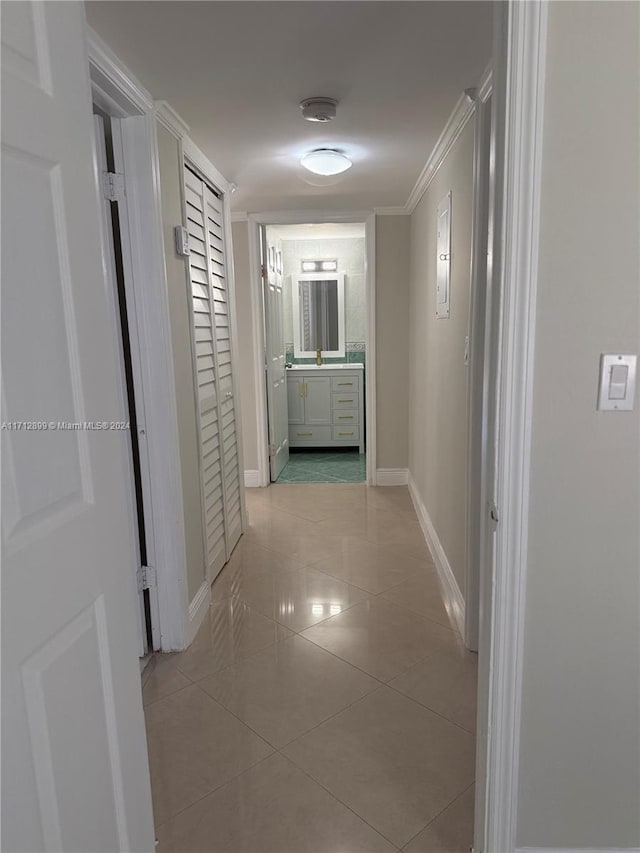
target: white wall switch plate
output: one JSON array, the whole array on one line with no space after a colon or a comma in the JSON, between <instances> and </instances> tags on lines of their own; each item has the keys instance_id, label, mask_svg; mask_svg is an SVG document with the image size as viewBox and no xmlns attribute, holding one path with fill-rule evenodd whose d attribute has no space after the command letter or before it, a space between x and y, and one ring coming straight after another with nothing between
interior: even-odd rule
<instances>
[{"instance_id":1,"label":"white wall switch plate","mask_svg":"<svg viewBox=\"0 0 640 853\"><path fill-rule=\"evenodd\" d=\"M634 407L637 356L620 354L602 354L600 361L600 377L598 399L598 411L632 411Z\"/></svg>"},{"instance_id":2,"label":"white wall switch plate","mask_svg":"<svg viewBox=\"0 0 640 853\"><path fill-rule=\"evenodd\" d=\"M176 249L177 254L183 256L189 256L190 252L188 230L182 226L176 226L174 229Z\"/></svg>"}]
</instances>

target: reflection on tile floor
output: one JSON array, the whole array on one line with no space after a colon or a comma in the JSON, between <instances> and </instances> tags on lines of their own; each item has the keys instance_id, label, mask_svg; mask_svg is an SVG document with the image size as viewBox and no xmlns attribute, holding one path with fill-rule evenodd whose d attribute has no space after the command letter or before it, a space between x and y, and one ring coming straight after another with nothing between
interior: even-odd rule
<instances>
[{"instance_id":1,"label":"reflection on tile floor","mask_svg":"<svg viewBox=\"0 0 640 853\"><path fill-rule=\"evenodd\" d=\"M418 523L406 488L375 488L353 484L283 485L247 491L249 529L213 585L213 605L191 648L182 654L155 655L143 678L156 830L160 853L346 853L464 853L472 844L473 807L476 656L466 651L443 605L437 573L430 557L417 538Z\"/></svg>"},{"instance_id":2,"label":"reflection on tile floor","mask_svg":"<svg viewBox=\"0 0 640 853\"><path fill-rule=\"evenodd\" d=\"M352 450L330 449L332 450L302 451L291 451L289 461L278 478L277 483L357 483L366 481L366 455Z\"/></svg>"}]
</instances>

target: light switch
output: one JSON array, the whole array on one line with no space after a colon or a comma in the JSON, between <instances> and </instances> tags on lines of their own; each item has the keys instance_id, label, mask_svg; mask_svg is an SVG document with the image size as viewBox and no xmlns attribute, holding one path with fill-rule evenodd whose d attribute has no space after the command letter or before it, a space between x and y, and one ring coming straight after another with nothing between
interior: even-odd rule
<instances>
[{"instance_id":1,"label":"light switch","mask_svg":"<svg viewBox=\"0 0 640 853\"><path fill-rule=\"evenodd\" d=\"M600 362L600 380L598 402L598 410L603 411L631 411L634 406L637 355L602 354Z\"/></svg>"},{"instance_id":2,"label":"light switch","mask_svg":"<svg viewBox=\"0 0 640 853\"><path fill-rule=\"evenodd\" d=\"M607 397L611 400L624 400L626 396L628 375L629 367L625 364L614 364L610 369L609 393Z\"/></svg>"}]
</instances>

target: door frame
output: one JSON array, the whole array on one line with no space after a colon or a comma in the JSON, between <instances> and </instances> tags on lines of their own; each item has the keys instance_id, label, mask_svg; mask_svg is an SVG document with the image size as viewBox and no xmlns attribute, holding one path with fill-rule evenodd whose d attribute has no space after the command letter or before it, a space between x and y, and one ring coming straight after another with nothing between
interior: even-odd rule
<instances>
[{"instance_id":1,"label":"door frame","mask_svg":"<svg viewBox=\"0 0 640 853\"><path fill-rule=\"evenodd\" d=\"M365 223L365 283L367 326L365 366L366 394L366 432L367 438L366 457L367 485L376 486L376 267L375 263L376 251L375 237L376 215L370 211L342 211L295 210L291 211L274 211L247 215L248 229L253 338L255 343L254 358L254 385L256 404L256 426L258 461L258 486L266 488L270 483L268 448L268 429L265 372L265 358L266 348L264 326L264 309L263 286L260 264L260 226L302 224L347 223Z\"/></svg>"},{"instance_id":2,"label":"door frame","mask_svg":"<svg viewBox=\"0 0 640 853\"><path fill-rule=\"evenodd\" d=\"M140 370L136 349L137 319L134 295L132 291L130 231L124 198L118 198L118 235L121 251L122 273L127 326L125 331L120 301L115 234L116 225L111 207L112 202L105 193L99 169L108 169L104 115L93 114L97 173L96 180L100 204L103 270L111 288L111 306L116 316L115 325L120 333L117 342L121 401L124 411L128 411L130 430L133 426L128 399L130 391L134 398L134 422L140 431L145 429L144 411L138 413L141 383ZM157 630L158 625L157 600L152 594L156 590L149 590L149 618L147 616L140 574L143 570L142 550L139 533L140 527L144 527L145 539L152 533L153 522L150 516L149 467L146 448L140 440L138 445L140 485L142 493L142 518L139 512L132 440L128 450L129 473L128 504L128 520L133 522L137 569L137 582L139 605L136 609L140 644L139 655L142 660L152 651L148 643L148 629L152 630L153 646L158 643ZM122 159L121 128L118 120L110 117L114 165L116 173ZM131 373L126 370L125 338L128 334L130 341ZM155 565L152 541L147 543L146 565Z\"/></svg>"},{"instance_id":3,"label":"door frame","mask_svg":"<svg viewBox=\"0 0 640 853\"><path fill-rule=\"evenodd\" d=\"M482 554L481 558L475 832L474 852L516 851L523 653L527 560L531 434L542 155L547 16L547 0L510 1L496 5L494 37L492 119L492 161L496 168L490 207L490 231L485 360L485 416L483 426Z\"/></svg>"},{"instance_id":4,"label":"door frame","mask_svg":"<svg viewBox=\"0 0 640 853\"><path fill-rule=\"evenodd\" d=\"M140 438L146 441L149 460L151 530L146 532L153 549L155 563L150 592L154 646L163 652L186 648L189 633L186 553L175 383L164 249L156 128L156 108L152 97L94 31L87 27L86 34L89 77L93 101L110 116L124 120L121 124L126 174L125 179L126 206L131 232L131 266L132 288L136 295L137 322L130 330L132 344L140 349L142 373L140 395L146 423L151 425Z\"/></svg>"},{"instance_id":5,"label":"door frame","mask_svg":"<svg viewBox=\"0 0 640 853\"><path fill-rule=\"evenodd\" d=\"M479 633L481 533L480 529L482 497L482 431L484 404L484 368L486 293L487 287L487 240L491 175L489 165L490 146L486 141L487 124L490 120L490 101L493 91L493 75L491 69L485 75L474 97L473 205L470 274L471 287L468 325L469 333L468 353L469 365L467 396L467 495L466 522L467 552L465 578L465 646L474 651L478 651Z\"/></svg>"}]
</instances>

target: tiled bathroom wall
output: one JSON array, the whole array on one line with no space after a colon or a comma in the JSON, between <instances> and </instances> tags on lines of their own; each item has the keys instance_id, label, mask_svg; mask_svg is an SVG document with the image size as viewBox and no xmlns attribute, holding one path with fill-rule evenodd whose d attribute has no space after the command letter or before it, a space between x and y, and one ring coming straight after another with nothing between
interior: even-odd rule
<instances>
[{"instance_id":1,"label":"tiled bathroom wall","mask_svg":"<svg viewBox=\"0 0 640 853\"><path fill-rule=\"evenodd\" d=\"M284 276L284 330L286 345L286 357L288 362L302 364L315 364L315 359L295 359L293 341L292 276L302 272L301 265L302 260L338 259L338 271L345 274L346 353L344 358L326 358L323 363L365 363L366 315L365 270L365 238L343 238L336 239L282 240Z\"/></svg>"}]
</instances>

